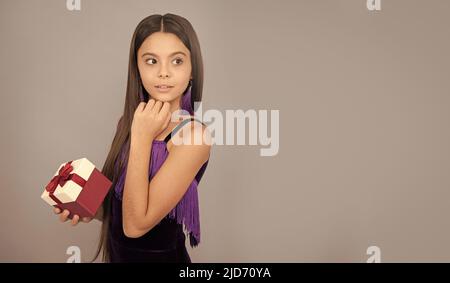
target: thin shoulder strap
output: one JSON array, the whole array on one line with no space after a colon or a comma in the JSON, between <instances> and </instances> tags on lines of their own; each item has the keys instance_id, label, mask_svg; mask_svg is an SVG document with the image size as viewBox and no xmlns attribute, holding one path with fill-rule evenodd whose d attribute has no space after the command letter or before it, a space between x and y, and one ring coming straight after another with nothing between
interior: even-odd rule
<instances>
[{"instance_id":1,"label":"thin shoulder strap","mask_svg":"<svg viewBox=\"0 0 450 283\"><path fill-rule=\"evenodd\" d=\"M171 138L173 136L186 124L190 122L195 120L201 123L199 120L193 117L188 118L190 119L186 119L180 122L172 131L172 132L167 135L164 140L167 143Z\"/></svg>"}]
</instances>

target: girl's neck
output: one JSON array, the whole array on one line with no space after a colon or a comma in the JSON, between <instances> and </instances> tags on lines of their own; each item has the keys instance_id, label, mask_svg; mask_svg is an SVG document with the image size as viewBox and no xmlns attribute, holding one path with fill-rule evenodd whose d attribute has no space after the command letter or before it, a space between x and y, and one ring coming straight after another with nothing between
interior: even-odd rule
<instances>
[{"instance_id":1,"label":"girl's neck","mask_svg":"<svg viewBox=\"0 0 450 283\"><path fill-rule=\"evenodd\" d=\"M177 98L177 99L170 102L170 113L173 114L174 112L182 109L181 106L181 99L182 97L181 96ZM183 115L184 117L184 112Z\"/></svg>"},{"instance_id":2,"label":"girl's neck","mask_svg":"<svg viewBox=\"0 0 450 283\"><path fill-rule=\"evenodd\" d=\"M182 99L178 98L177 99L170 102L170 113L173 113L178 110L182 108L181 107L180 104L181 100Z\"/></svg>"}]
</instances>

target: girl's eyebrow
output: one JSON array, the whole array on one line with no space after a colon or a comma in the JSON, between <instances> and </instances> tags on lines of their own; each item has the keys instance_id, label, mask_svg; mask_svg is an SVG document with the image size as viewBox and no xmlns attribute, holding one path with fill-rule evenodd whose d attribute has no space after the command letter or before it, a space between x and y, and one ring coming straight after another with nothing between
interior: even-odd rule
<instances>
[{"instance_id":1,"label":"girl's eyebrow","mask_svg":"<svg viewBox=\"0 0 450 283\"><path fill-rule=\"evenodd\" d=\"M184 52L180 51L175 51L177 52L174 52L170 54L169 53L169 57L170 57L177 54L181 54L187 57L187 56ZM143 54L142 55L143 58L145 55L149 55L157 57L159 56L155 54L150 52L147 52Z\"/></svg>"}]
</instances>

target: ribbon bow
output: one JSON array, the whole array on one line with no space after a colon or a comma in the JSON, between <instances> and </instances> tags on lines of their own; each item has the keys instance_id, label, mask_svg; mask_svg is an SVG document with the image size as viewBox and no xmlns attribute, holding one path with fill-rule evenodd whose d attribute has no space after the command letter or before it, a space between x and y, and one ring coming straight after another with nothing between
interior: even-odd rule
<instances>
[{"instance_id":1,"label":"ribbon bow","mask_svg":"<svg viewBox=\"0 0 450 283\"><path fill-rule=\"evenodd\" d=\"M53 177L49 183L47 185L45 189L49 192L49 197L55 201L56 203L61 204L61 201L54 196L53 194L59 184L62 188L64 186L66 182L70 180L82 187L84 187L87 182L87 181L77 174L71 173L73 170L73 166L71 165L72 161L68 161L64 166L60 168L57 175Z\"/></svg>"},{"instance_id":2,"label":"ribbon bow","mask_svg":"<svg viewBox=\"0 0 450 283\"><path fill-rule=\"evenodd\" d=\"M72 175L69 173L73 170L73 166L71 164L72 161L68 161L63 167L61 167L57 175L52 178L52 179L46 187L46 190L50 193L48 194L53 194L59 184L62 188L63 187L65 183L69 180Z\"/></svg>"}]
</instances>

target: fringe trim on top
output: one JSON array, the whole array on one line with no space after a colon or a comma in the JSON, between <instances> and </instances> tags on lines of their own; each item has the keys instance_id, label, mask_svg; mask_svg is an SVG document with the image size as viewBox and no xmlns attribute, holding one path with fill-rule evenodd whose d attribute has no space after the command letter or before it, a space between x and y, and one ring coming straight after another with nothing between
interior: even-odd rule
<instances>
[{"instance_id":1,"label":"fringe trim on top","mask_svg":"<svg viewBox=\"0 0 450 283\"><path fill-rule=\"evenodd\" d=\"M196 179L194 179L183 197L173 210L168 214L169 218L175 219L178 224L184 224L188 233L189 237L189 241L192 248L196 247L200 242L200 228L199 209L198 192L197 188L198 184Z\"/></svg>"}]
</instances>

